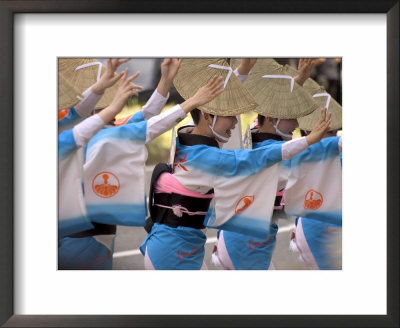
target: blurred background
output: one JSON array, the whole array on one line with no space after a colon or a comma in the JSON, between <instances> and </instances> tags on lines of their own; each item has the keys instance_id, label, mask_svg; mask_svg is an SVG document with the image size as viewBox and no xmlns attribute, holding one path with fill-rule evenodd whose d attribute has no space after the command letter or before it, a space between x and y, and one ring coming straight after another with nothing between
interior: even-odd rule
<instances>
[{"instance_id":1,"label":"blurred background","mask_svg":"<svg viewBox=\"0 0 400 328\"><path fill-rule=\"evenodd\" d=\"M160 65L164 58L141 58L132 60L120 66L117 73L128 67L130 76L139 70L140 75L134 82L145 89L139 93L139 97L132 98L127 105L116 118L120 119L133 114L142 108L156 88L161 76ZM118 226L113 259L113 270L144 270L143 257L139 251L139 247L147 235L144 229L140 227L132 227ZM306 270L304 263L300 260L298 255L289 249L290 236L295 226L295 217L278 220L279 231L277 237L277 244L272 259L273 264L277 270ZM311 77L326 89L341 106L342 101L341 96L341 58L317 58ZM167 162L170 152L172 132L168 131L146 145L148 150L148 158L146 164L146 190L149 190L150 180L154 166L160 162ZM208 269L217 270L218 268L211 263L211 256L217 233L216 229L204 229L207 237L205 260ZM241 115L241 127L243 135L248 125L252 124L257 117L255 111ZM163 111L175 105L184 101L173 86L168 101ZM299 58L273 58L281 65L287 64L297 69ZM190 114L186 119L179 123L177 127L187 125L191 120ZM294 137L301 137L298 128L294 133ZM106 65L107 58L96 58Z\"/></svg>"}]
</instances>

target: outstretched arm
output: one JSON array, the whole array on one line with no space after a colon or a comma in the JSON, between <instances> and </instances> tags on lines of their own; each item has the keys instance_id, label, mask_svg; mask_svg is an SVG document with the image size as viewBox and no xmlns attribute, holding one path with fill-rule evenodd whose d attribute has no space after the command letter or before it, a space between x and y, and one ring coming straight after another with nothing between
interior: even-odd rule
<instances>
[{"instance_id":1,"label":"outstretched arm","mask_svg":"<svg viewBox=\"0 0 400 328\"><path fill-rule=\"evenodd\" d=\"M326 115L326 109L321 109L321 114L320 119L312 131L308 136L291 140L292 141L285 142L282 146L282 160L287 160L307 149L311 145L316 143L320 141L324 136L329 129L331 114Z\"/></svg>"},{"instance_id":2,"label":"outstretched arm","mask_svg":"<svg viewBox=\"0 0 400 328\"><path fill-rule=\"evenodd\" d=\"M142 109L143 116L145 120L147 120L154 116L159 114L166 103L168 99L169 95L169 91L172 85L174 79L180 66L182 59L172 58L165 58L161 65L161 77L156 90L154 92L146 104Z\"/></svg>"},{"instance_id":3,"label":"outstretched arm","mask_svg":"<svg viewBox=\"0 0 400 328\"><path fill-rule=\"evenodd\" d=\"M115 74L116 69L122 64L127 62L130 59L108 59L106 71L97 82L87 89L83 93L84 98L74 107L79 116L85 118L91 115L94 108L101 98L107 88L112 87L122 76L123 72ZM138 90L142 89L142 87L138 86L137 87Z\"/></svg>"},{"instance_id":4,"label":"outstretched arm","mask_svg":"<svg viewBox=\"0 0 400 328\"><path fill-rule=\"evenodd\" d=\"M73 128L73 133L75 141L78 146L84 146L90 139L93 136L107 123L113 119L123 108L130 97L137 94L137 86L131 83L139 74L138 72L127 79L127 68L121 75L121 83L119 88L111 104L103 110L98 114L90 117L86 119L82 122Z\"/></svg>"},{"instance_id":5,"label":"outstretched arm","mask_svg":"<svg viewBox=\"0 0 400 328\"><path fill-rule=\"evenodd\" d=\"M172 128L192 110L209 102L219 95L223 92L223 81L222 77L217 77L215 76L209 83L198 90L195 95L185 101L181 104L174 107L160 114L149 119L147 124L146 139L146 143L154 139L158 136Z\"/></svg>"},{"instance_id":6,"label":"outstretched arm","mask_svg":"<svg viewBox=\"0 0 400 328\"><path fill-rule=\"evenodd\" d=\"M224 91L223 86L223 81L222 77L214 76L209 82L209 83L198 90L195 95L190 98L184 102L180 105L183 110L186 114L195 108L199 107L206 104L215 98L219 95Z\"/></svg>"}]
</instances>

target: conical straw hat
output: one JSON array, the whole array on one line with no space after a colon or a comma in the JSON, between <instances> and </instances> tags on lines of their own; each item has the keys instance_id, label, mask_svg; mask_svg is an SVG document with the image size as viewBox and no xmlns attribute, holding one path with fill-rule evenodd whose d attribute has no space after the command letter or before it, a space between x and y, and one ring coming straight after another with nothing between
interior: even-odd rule
<instances>
[{"instance_id":1,"label":"conical straw hat","mask_svg":"<svg viewBox=\"0 0 400 328\"><path fill-rule=\"evenodd\" d=\"M330 127L331 131L332 130L342 129L342 108L340 104L326 91L324 87L320 86L314 79L308 78L304 83L303 87L308 93L312 95L319 108L327 108L328 112L332 112ZM303 117L298 118L299 127L304 130L311 131L320 118L320 112L317 110L310 114ZM285 64L286 69L291 76L296 76L299 72L294 68Z\"/></svg>"},{"instance_id":2,"label":"conical straw hat","mask_svg":"<svg viewBox=\"0 0 400 328\"><path fill-rule=\"evenodd\" d=\"M79 100L78 96L79 97L83 97L82 96L65 78L62 74L59 74L58 79L58 111L69 108L77 104Z\"/></svg>"},{"instance_id":3,"label":"conical straw hat","mask_svg":"<svg viewBox=\"0 0 400 328\"><path fill-rule=\"evenodd\" d=\"M268 58L257 59L257 61L244 84L251 93L259 105L254 111L262 115L274 118L285 119L294 119L309 114L319 107L316 103L309 93L308 93L294 81L293 77L289 75L284 66L278 64L275 60ZM233 64L238 65L237 58Z\"/></svg>"},{"instance_id":4,"label":"conical straw hat","mask_svg":"<svg viewBox=\"0 0 400 328\"><path fill-rule=\"evenodd\" d=\"M103 64L95 59L85 58L60 58L58 70L59 74L63 74L66 79L80 92L82 93L91 86L105 73L106 69ZM119 86L119 81L111 87L106 89L100 100L96 105L94 109L99 109L107 107L112 101L116 93Z\"/></svg>"},{"instance_id":5,"label":"conical straw hat","mask_svg":"<svg viewBox=\"0 0 400 328\"><path fill-rule=\"evenodd\" d=\"M174 80L175 87L181 96L186 100L193 96L199 89L205 85L215 76L222 76L226 84L224 92L208 103L198 108L207 113L222 116L233 116L253 110L258 105L247 89L243 86L242 82L238 79L225 59L209 59L196 58L194 59L183 59L177 74ZM215 65L218 67L209 67L209 65Z\"/></svg>"}]
</instances>

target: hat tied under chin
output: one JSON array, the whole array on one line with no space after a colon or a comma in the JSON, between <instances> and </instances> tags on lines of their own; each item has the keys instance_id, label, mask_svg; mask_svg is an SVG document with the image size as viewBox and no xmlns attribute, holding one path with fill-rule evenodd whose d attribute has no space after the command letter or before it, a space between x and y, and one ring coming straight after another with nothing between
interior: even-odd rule
<instances>
[{"instance_id":1,"label":"hat tied under chin","mask_svg":"<svg viewBox=\"0 0 400 328\"><path fill-rule=\"evenodd\" d=\"M213 121L212 125L208 125L212 132L214 136L215 137L219 138L221 141L221 142L225 143L229 141L229 138L222 136L216 132L214 131L214 127L218 116L216 115L213 116ZM201 110L201 112L204 117L204 114Z\"/></svg>"},{"instance_id":2,"label":"hat tied under chin","mask_svg":"<svg viewBox=\"0 0 400 328\"><path fill-rule=\"evenodd\" d=\"M278 119L274 126L275 130L277 134L284 138L291 139L292 139L292 135L291 134L287 134L283 132L278 129L278 125L281 119Z\"/></svg>"}]
</instances>

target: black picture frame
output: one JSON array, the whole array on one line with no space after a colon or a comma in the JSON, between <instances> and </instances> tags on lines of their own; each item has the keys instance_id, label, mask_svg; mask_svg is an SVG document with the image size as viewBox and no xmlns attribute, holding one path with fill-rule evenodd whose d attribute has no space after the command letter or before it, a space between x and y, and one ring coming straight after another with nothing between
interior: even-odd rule
<instances>
[{"instance_id":1,"label":"black picture frame","mask_svg":"<svg viewBox=\"0 0 400 328\"><path fill-rule=\"evenodd\" d=\"M223 1L205 0L194 2L175 0L130 1L126 0L105 0L87 1L65 0L54 1L50 0L27 1L13 0L0 0L0 62L2 66L0 77L0 108L3 116L0 122L0 145L2 152L0 159L0 199L2 212L0 222L0 324L6 327L144 327L155 326L192 327L204 326L259 327L399 327L399 182L399 96L398 92L399 80L399 0L311 0L307 1L293 0L274 0L270 1L250 0L227 0ZM385 13L387 18L387 203L387 315L358 316L354 315L321 315L283 316L273 315L203 316L174 315L170 316L142 315L111 315L14 315L14 287L13 254L14 187L13 134L13 30L14 14L19 13L123 13L295 13Z\"/></svg>"}]
</instances>

